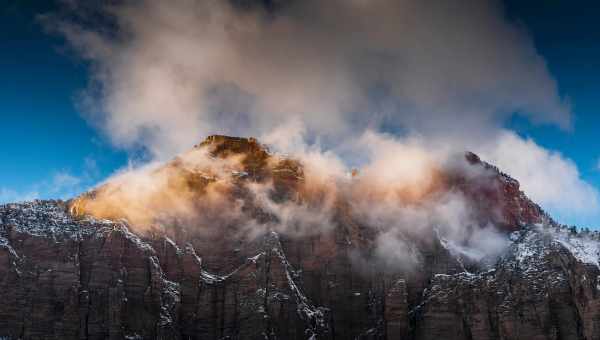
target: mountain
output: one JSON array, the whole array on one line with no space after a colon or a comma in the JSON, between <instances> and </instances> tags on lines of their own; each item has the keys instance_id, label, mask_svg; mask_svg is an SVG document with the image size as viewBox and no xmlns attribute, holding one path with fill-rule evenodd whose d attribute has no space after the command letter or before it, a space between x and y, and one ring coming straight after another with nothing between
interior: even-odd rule
<instances>
[{"instance_id":1,"label":"mountain","mask_svg":"<svg viewBox=\"0 0 600 340\"><path fill-rule=\"evenodd\" d=\"M398 228L388 228L389 219L364 219L357 211L360 202L372 192L361 181L361 172L354 172L338 187L327 181L309 186L311 173L303 162L273 153L254 139L212 135L185 155L147 171L143 180L125 176L69 201L38 201L0 205L0 336L7 339L435 339L600 339L600 235L558 225L519 189L519 183L471 153L436 174L434 183L425 191L399 193L409 207L429 207L428 202L458 196L472 208L465 238L455 238L453 232L434 223L416 233L411 225L395 235L410 249L400 254L415 259L402 265L380 246ZM486 253L487 239L469 237L490 229L503 245L498 253ZM375 217L382 212L369 205Z\"/></svg>"}]
</instances>

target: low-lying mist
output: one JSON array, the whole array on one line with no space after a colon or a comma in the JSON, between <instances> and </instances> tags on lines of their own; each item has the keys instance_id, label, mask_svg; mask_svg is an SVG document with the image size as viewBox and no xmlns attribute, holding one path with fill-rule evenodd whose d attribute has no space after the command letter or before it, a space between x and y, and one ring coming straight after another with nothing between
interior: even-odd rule
<instances>
[{"instance_id":1,"label":"low-lying mist","mask_svg":"<svg viewBox=\"0 0 600 340\"><path fill-rule=\"evenodd\" d=\"M251 139L218 137L223 139L202 144L166 163L152 164L118 173L91 192L76 199L71 203L72 212L77 215L88 214L99 218L125 219L137 233L171 233L173 228L184 229L186 233L208 237L220 233L242 241L250 241L273 230L286 238L326 237L341 227L354 232L352 228L368 229L362 237L370 244L369 255L387 265L410 269L421 261L420 247L440 242L456 255L475 261L500 254L506 244L506 234L492 224L501 211L484 212L493 215L482 223L479 207L453 182L459 177L467 181L485 180L491 170L469 164L463 154L429 151L415 139L400 140L391 136L368 132L356 144L357 152L362 152L367 162L361 168L350 168L334 153L299 144L292 153L284 155L268 151L266 147ZM357 241L351 234L346 241L350 244Z\"/></svg>"},{"instance_id":2,"label":"low-lying mist","mask_svg":"<svg viewBox=\"0 0 600 340\"><path fill-rule=\"evenodd\" d=\"M145 166L122 170L90 193L75 201L74 210L105 218L125 218L139 233L178 227L208 234L221 230L232 231L231 237L250 238L272 229L293 238L321 234L350 224L374 234L376 256L409 267L420 260L417 243L438 238L460 256L478 259L499 253L506 243L498 225L518 223L514 216L507 222L499 185L483 167L469 166L463 154L469 149L516 175L534 201L562 212L593 213L599 208L597 191L582 179L573 162L508 129L506 123L516 116L535 124L551 124L568 131L572 126L572 112L527 31L508 17L497 0L439 2L412 0L375 0L287 1L133 0L99 2L65 1L59 10L39 17L48 30L65 38L71 52L81 57L90 71L89 86L76 101L87 120L115 147L148 153L152 161ZM249 161L243 153L215 156L205 146L186 151L203 136L214 134L255 137L282 156L260 154ZM464 188L485 188L479 197Z\"/></svg>"}]
</instances>

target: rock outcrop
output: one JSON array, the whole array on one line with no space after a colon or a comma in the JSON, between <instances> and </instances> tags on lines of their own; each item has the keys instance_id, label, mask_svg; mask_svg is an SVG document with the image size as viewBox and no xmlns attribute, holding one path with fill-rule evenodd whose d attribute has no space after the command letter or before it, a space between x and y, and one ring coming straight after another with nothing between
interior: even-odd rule
<instances>
[{"instance_id":1,"label":"rock outcrop","mask_svg":"<svg viewBox=\"0 0 600 340\"><path fill-rule=\"evenodd\" d=\"M598 260L600 245L595 234L577 234L556 224L519 190L519 183L471 154L467 154L468 163L485 171L484 181L448 173L443 182L479 204L481 222L497 224L510 245L497 260L468 263L451 249L433 228L427 241L411 240L423 254L419 267L408 269L373 264L373 244L378 231L355 220L344 202L337 202L331 230L303 235L291 235L267 229L250 237L235 224L215 224L208 234L178 227L176 220L170 229L151 228L140 233L124 220L91 216L85 211L97 193L92 192L70 202L42 201L0 205L0 337L11 339L425 339L600 339L600 273ZM274 156L254 139L211 136L197 148L209 148L211 158L239 157L242 168L234 170L234 190L227 191L237 200L249 199L243 183L269 181L276 201L302 200L303 169L298 161ZM177 170L187 188L205 188L214 178L209 175ZM256 221L269 221L274 218L249 201L243 208ZM179 169L177 159L165 166Z\"/></svg>"}]
</instances>

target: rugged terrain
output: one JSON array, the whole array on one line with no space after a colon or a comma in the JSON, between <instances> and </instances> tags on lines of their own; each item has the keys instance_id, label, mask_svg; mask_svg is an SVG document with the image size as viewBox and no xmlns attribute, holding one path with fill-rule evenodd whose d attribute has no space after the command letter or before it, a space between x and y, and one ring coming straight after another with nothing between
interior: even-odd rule
<instances>
[{"instance_id":1,"label":"rugged terrain","mask_svg":"<svg viewBox=\"0 0 600 340\"><path fill-rule=\"evenodd\" d=\"M95 198L111 188L102 187L71 201L38 201L0 205L0 336L10 339L371 339L600 339L600 242L596 233L579 233L557 224L520 191L518 182L471 154L466 154L465 163L486 173L476 181L459 173L445 173L439 180L442 186L459 190L476 205L481 225L492 223L507 239L508 247L498 258L474 260L467 258L433 228L426 239L411 239L422 255L418 266L409 269L375 264L373 244L378 232L354 219L346 202L336 200L332 228L322 232L294 235L269 227L249 237L239 224L204 221L209 231L186 228L180 220L167 220L141 231L130 223L135 219L117 206L95 206ZM244 214L267 225L276 218L253 202L245 188L249 183L272 182L270 194L277 202L306 200L311 194L302 187L304 175L300 162L273 155L254 139L212 136L196 148L208 148L215 160L237 157L241 168L232 171L233 185L226 188L231 202L243 201ZM195 201L201 201L220 175L191 171L177 159L156 171L175 171L177 181L168 185L182 189Z\"/></svg>"}]
</instances>

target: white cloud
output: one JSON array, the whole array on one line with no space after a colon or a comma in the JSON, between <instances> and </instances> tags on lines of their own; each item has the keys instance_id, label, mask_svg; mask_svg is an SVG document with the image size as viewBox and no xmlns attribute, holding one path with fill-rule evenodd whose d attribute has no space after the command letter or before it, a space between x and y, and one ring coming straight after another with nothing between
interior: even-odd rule
<instances>
[{"instance_id":1,"label":"white cloud","mask_svg":"<svg viewBox=\"0 0 600 340\"><path fill-rule=\"evenodd\" d=\"M55 172L50 174L48 178L31 184L23 188L0 187L0 203L6 203L28 201L36 199L69 199L83 192L93 185L93 180L85 169L81 177L77 176L70 172L65 170Z\"/></svg>"},{"instance_id":2,"label":"white cloud","mask_svg":"<svg viewBox=\"0 0 600 340\"><path fill-rule=\"evenodd\" d=\"M50 185L50 191L57 193L68 191L72 190L77 187L81 184L81 179L65 171L61 171L54 174L52 181Z\"/></svg>"},{"instance_id":3,"label":"white cloud","mask_svg":"<svg viewBox=\"0 0 600 340\"><path fill-rule=\"evenodd\" d=\"M293 118L302 120L309 137L320 136L334 143L360 136L366 127L416 130L428 136L471 140L484 137L512 113L518 112L537 122L554 123L567 128L570 124L570 107L559 96L556 83L527 33L507 20L497 1L457 1L381 0L365 1L343 0L313 0L284 2L275 13L267 13L257 5L242 9L227 1L144 0L119 2L103 8L80 1L66 6L67 16L46 16L48 24L65 36L82 57L93 63L93 85L88 93L88 118L119 146L129 148L143 145L160 158L168 158L194 144L205 134L220 133L261 136ZM98 22L109 23L107 27L98 27ZM106 20L95 20L102 15Z\"/></svg>"},{"instance_id":4,"label":"white cloud","mask_svg":"<svg viewBox=\"0 0 600 340\"><path fill-rule=\"evenodd\" d=\"M35 199L39 197L39 193L35 191L23 192L19 192L15 190L8 188L0 188L0 204L7 203L16 202L29 201Z\"/></svg>"},{"instance_id":5,"label":"white cloud","mask_svg":"<svg viewBox=\"0 0 600 340\"><path fill-rule=\"evenodd\" d=\"M510 131L504 131L495 139L477 151L483 159L498 166L502 170L521 182L521 189L534 201L539 204L563 223L570 223L586 216L594 216L600 214L599 193L595 187L583 179L575 163L557 152L543 148L530 138L523 138Z\"/></svg>"},{"instance_id":6,"label":"white cloud","mask_svg":"<svg viewBox=\"0 0 600 340\"><path fill-rule=\"evenodd\" d=\"M228 1L140 0L99 7L80 1L70 2L64 13L46 16L46 22L66 38L81 56L92 63L91 86L82 105L87 108L87 118L121 148L146 147L157 159L167 159L197 143L204 135L216 133L261 136L285 150L305 149L306 140L316 141L325 150L357 151L349 147L368 130L401 131L421 136L430 145L443 145L447 150L462 151L479 146L484 157L521 181L523 190L546 209L564 216L571 214L593 214L598 208L598 191L582 179L575 164L557 153L544 149L531 140L524 140L509 132L498 132L506 119L516 112L537 123L550 123L569 129L571 122L570 106L559 95L556 83L527 33L506 18L502 6L497 1L341 0L312 0L284 2L275 13L267 13L258 6L240 9ZM98 22L109 23L99 28Z\"/></svg>"}]
</instances>

